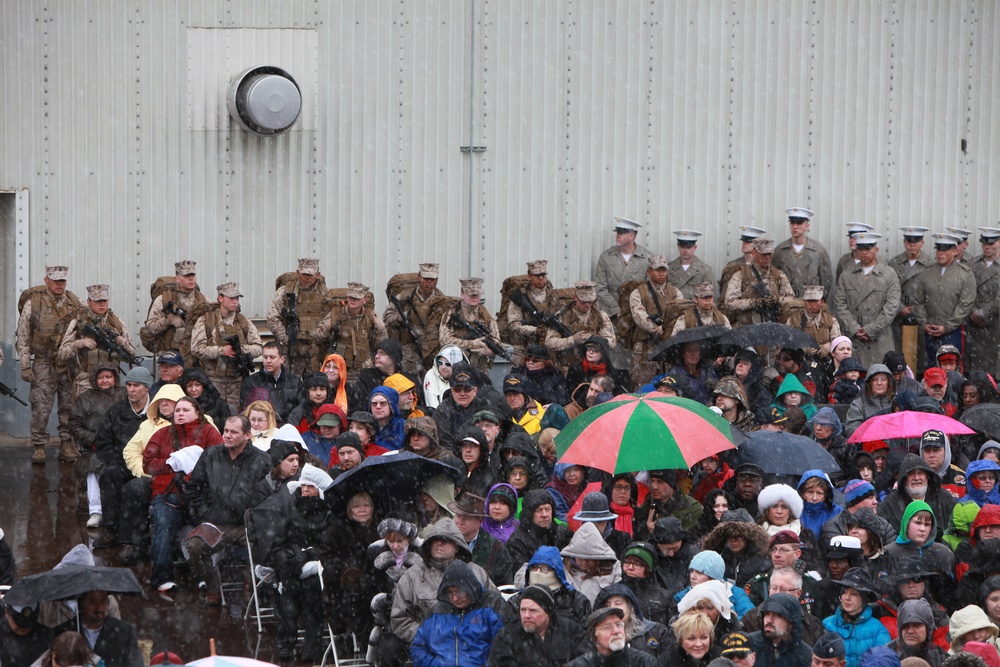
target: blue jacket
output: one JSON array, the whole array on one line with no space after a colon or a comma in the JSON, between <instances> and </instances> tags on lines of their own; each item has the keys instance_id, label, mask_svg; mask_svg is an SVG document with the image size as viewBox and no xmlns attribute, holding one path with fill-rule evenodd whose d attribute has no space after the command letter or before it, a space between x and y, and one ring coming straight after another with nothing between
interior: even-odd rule
<instances>
[{"instance_id":1,"label":"blue jacket","mask_svg":"<svg viewBox=\"0 0 1000 667\"><path fill-rule=\"evenodd\" d=\"M802 527L810 529L817 538L821 534L823 525L843 511L840 506L833 504L834 490L828 476L822 470L815 469L804 472L796 488L800 493L805 483L810 479L815 477L821 479L827 488L827 496L828 500L818 503L803 502L803 510L799 518Z\"/></svg>"},{"instance_id":2,"label":"blue jacket","mask_svg":"<svg viewBox=\"0 0 1000 667\"><path fill-rule=\"evenodd\" d=\"M862 655L869 649L876 646L883 646L889 643L892 639L884 625L872 616L872 610L871 606L866 606L854 623L846 621L839 607L833 615L823 619L822 623L826 630L838 633L843 638L846 649L846 667L857 667Z\"/></svg>"},{"instance_id":3,"label":"blue jacket","mask_svg":"<svg viewBox=\"0 0 1000 667\"><path fill-rule=\"evenodd\" d=\"M730 585L730 600L733 604L734 611L738 618L742 619L743 615L756 607L743 589ZM673 596L674 602L679 603L692 587L688 585Z\"/></svg>"},{"instance_id":4,"label":"blue jacket","mask_svg":"<svg viewBox=\"0 0 1000 667\"><path fill-rule=\"evenodd\" d=\"M447 568L438 589L438 601L431 614L419 627L410 648L410 655L415 667L485 667L494 638L504 625L499 612L503 601L497 594L485 591L467 564L456 559ZM467 609L459 611L451 604L445 590L453 586L460 588L470 595L473 601Z\"/></svg>"},{"instance_id":5,"label":"blue jacket","mask_svg":"<svg viewBox=\"0 0 1000 667\"><path fill-rule=\"evenodd\" d=\"M335 444L333 439L324 438L321 434L311 429L302 434L307 451L321 460L324 464L329 465L332 450Z\"/></svg>"},{"instance_id":6,"label":"blue jacket","mask_svg":"<svg viewBox=\"0 0 1000 667\"><path fill-rule=\"evenodd\" d=\"M991 492L988 495L979 489L975 487L971 480L972 475L977 472L981 472L985 470L991 470L1000 475L1000 466L990 460L977 460L970 462L966 470L966 492L964 499L971 500L981 507L987 504L996 504L1000 505L1000 484L995 485Z\"/></svg>"},{"instance_id":7,"label":"blue jacket","mask_svg":"<svg viewBox=\"0 0 1000 667\"><path fill-rule=\"evenodd\" d=\"M368 398L369 404L376 394L384 396L388 401L393 415L389 422L376 433L374 439L375 444L390 450L398 450L402 448L405 438L404 428L405 420L399 412L399 394L394 389L384 386L378 386L372 390Z\"/></svg>"}]
</instances>

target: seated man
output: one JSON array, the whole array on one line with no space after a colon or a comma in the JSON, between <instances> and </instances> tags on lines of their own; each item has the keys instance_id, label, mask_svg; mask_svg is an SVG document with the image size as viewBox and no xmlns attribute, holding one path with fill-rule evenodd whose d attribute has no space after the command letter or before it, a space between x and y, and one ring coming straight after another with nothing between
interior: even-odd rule
<instances>
[{"instance_id":1,"label":"seated man","mask_svg":"<svg viewBox=\"0 0 1000 667\"><path fill-rule=\"evenodd\" d=\"M481 567L489 574L491 580L498 586L512 583L513 577L511 557L503 542L481 529L483 521L486 517L485 510L486 503L484 498L470 493L463 493L457 500L448 504L447 509L453 513L455 525L460 531L472 550L472 562Z\"/></svg>"},{"instance_id":2,"label":"seated man","mask_svg":"<svg viewBox=\"0 0 1000 667\"><path fill-rule=\"evenodd\" d=\"M144 662L138 643L135 625L124 622L109 615L109 597L106 591L94 590L85 593L78 600L78 618L70 620L54 629L55 636L68 631L79 631L93 651L102 658L105 667L143 667Z\"/></svg>"},{"instance_id":3,"label":"seated man","mask_svg":"<svg viewBox=\"0 0 1000 667\"><path fill-rule=\"evenodd\" d=\"M212 546L201 537L190 537L186 543L196 576L207 585L205 601L209 605L221 603L221 584L218 571L212 564L210 555L231 543L246 544L246 530L243 520L245 512L253 506L256 486L271 470L271 461L267 453L250 445L250 422L244 415L237 415L227 419L223 433L223 447L211 447L202 454L190 475L186 488L191 519L199 524L211 523L222 532L220 540Z\"/></svg>"},{"instance_id":4,"label":"seated man","mask_svg":"<svg viewBox=\"0 0 1000 667\"><path fill-rule=\"evenodd\" d=\"M507 624L496 637L491 649L488 663L489 667L524 667L528 665L544 665L563 664L583 654L589 642L581 627L570 618L557 614L553 597L546 587L532 584L522 592L519 604L519 620Z\"/></svg>"},{"instance_id":5,"label":"seated man","mask_svg":"<svg viewBox=\"0 0 1000 667\"><path fill-rule=\"evenodd\" d=\"M569 542L573 534L564 526L558 525L554 520L554 500L544 489L532 489L524 495L519 525L507 542L507 547L513 562L515 571L528 561L540 546L552 546L562 550Z\"/></svg>"},{"instance_id":6,"label":"seated man","mask_svg":"<svg viewBox=\"0 0 1000 667\"><path fill-rule=\"evenodd\" d=\"M625 665L636 667L655 667L658 663L654 657L636 648L632 648L627 645L624 616L626 612L616 607L602 607L591 613L588 619L587 630L594 649L569 663L569 667L593 667L606 664Z\"/></svg>"}]
</instances>

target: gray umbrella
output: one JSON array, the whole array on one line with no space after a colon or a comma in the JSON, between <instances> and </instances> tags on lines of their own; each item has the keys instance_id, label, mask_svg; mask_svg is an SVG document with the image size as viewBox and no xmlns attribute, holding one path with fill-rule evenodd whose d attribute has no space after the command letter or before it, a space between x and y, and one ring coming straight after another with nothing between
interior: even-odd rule
<instances>
[{"instance_id":1,"label":"gray umbrella","mask_svg":"<svg viewBox=\"0 0 1000 667\"><path fill-rule=\"evenodd\" d=\"M765 473L776 475L800 475L809 470L818 469L828 473L841 472L841 468L831 454L819 444L809 438L783 432L757 431L750 434L747 440L738 446L734 459L734 467L746 463L752 463L760 466Z\"/></svg>"},{"instance_id":2,"label":"gray umbrella","mask_svg":"<svg viewBox=\"0 0 1000 667\"><path fill-rule=\"evenodd\" d=\"M10 605L26 605L33 606L42 602L75 599L89 591L96 590L122 594L143 595L142 587L131 570L124 568L105 567L82 565L66 565L41 573L21 578L15 583L4 597L4 603Z\"/></svg>"}]
</instances>

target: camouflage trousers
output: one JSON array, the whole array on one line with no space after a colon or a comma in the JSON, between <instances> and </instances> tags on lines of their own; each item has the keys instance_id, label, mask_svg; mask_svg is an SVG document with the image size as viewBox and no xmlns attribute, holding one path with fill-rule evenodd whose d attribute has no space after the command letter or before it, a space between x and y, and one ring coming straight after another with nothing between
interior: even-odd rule
<instances>
[{"instance_id":1,"label":"camouflage trousers","mask_svg":"<svg viewBox=\"0 0 1000 667\"><path fill-rule=\"evenodd\" d=\"M57 397L59 402L58 409L58 434L61 442L73 442L68 426L72 408L72 394L73 384L65 372L61 373L57 372L53 364L49 360L35 358L32 365L34 376L29 392L29 403L31 407L30 436L32 445L36 447L44 447L50 440L48 424L53 405Z\"/></svg>"},{"instance_id":2,"label":"camouflage trousers","mask_svg":"<svg viewBox=\"0 0 1000 667\"><path fill-rule=\"evenodd\" d=\"M660 370L662 366L660 362L650 360L649 356L654 347L647 341L643 341L635 344L633 350L632 363L630 369L630 379L636 391L642 386L652 381L655 376L661 372Z\"/></svg>"},{"instance_id":3,"label":"camouflage trousers","mask_svg":"<svg viewBox=\"0 0 1000 667\"><path fill-rule=\"evenodd\" d=\"M211 376L210 374L209 379L219 391L222 397L232 409L235 413L239 411L240 405L240 391L242 382L242 378L232 378L228 376ZM223 425L216 425L222 430Z\"/></svg>"}]
</instances>

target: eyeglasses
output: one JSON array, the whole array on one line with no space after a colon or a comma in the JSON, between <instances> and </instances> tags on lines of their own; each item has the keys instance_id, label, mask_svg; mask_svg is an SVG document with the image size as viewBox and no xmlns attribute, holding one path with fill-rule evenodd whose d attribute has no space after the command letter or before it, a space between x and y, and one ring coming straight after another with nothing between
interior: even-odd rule
<instances>
[{"instance_id":1,"label":"eyeglasses","mask_svg":"<svg viewBox=\"0 0 1000 667\"><path fill-rule=\"evenodd\" d=\"M371 407L388 407L389 403L386 401L372 401L370 404Z\"/></svg>"},{"instance_id":2,"label":"eyeglasses","mask_svg":"<svg viewBox=\"0 0 1000 667\"><path fill-rule=\"evenodd\" d=\"M257 417L255 418L249 418L250 423L253 424L267 423L267 418L263 417Z\"/></svg>"},{"instance_id":3,"label":"eyeglasses","mask_svg":"<svg viewBox=\"0 0 1000 667\"><path fill-rule=\"evenodd\" d=\"M802 589L798 588L778 587L772 587L769 589L771 594L783 593L790 594L796 594Z\"/></svg>"},{"instance_id":4,"label":"eyeglasses","mask_svg":"<svg viewBox=\"0 0 1000 667\"><path fill-rule=\"evenodd\" d=\"M451 363L443 359L440 358L436 360L438 366L451 367L452 365Z\"/></svg>"},{"instance_id":5,"label":"eyeglasses","mask_svg":"<svg viewBox=\"0 0 1000 667\"><path fill-rule=\"evenodd\" d=\"M794 553L799 547L785 546L776 546L770 548L770 553L776 553L787 554Z\"/></svg>"},{"instance_id":6,"label":"eyeglasses","mask_svg":"<svg viewBox=\"0 0 1000 667\"><path fill-rule=\"evenodd\" d=\"M542 272L544 273L537 273L531 274L532 276L541 277L547 277L547 272Z\"/></svg>"},{"instance_id":7,"label":"eyeglasses","mask_svg":"<svg viewBox=\"0 0 1000 667\"><path fill-rule=\"evenodd\" d=\"M623 485L618 485L616 484L613 488L614 491L631 491L631 486L627 484Z\"/></svg>"},{"instance_id":8,"label":"eyeglasses","mask_svg":"<svg viewBox=\"0 0 1000 667\"><path fill-rule=\"evenodd\" d=\"M471 387L459 385L457 386L452 386L450 390L454 393L469 393L473 391L475 387Z\"/></svg>"},{"instance_id":9,"label":"eyeglasses","mask_svg":"<svg viewBox=\"0 0 1000 667\"><path fill-rule=\"evenodd\" d=\"M529 567L530 571L545 574L553 571L551 567L547 565L541 564L534 564Z\"/></svg>"}]
</instances>

